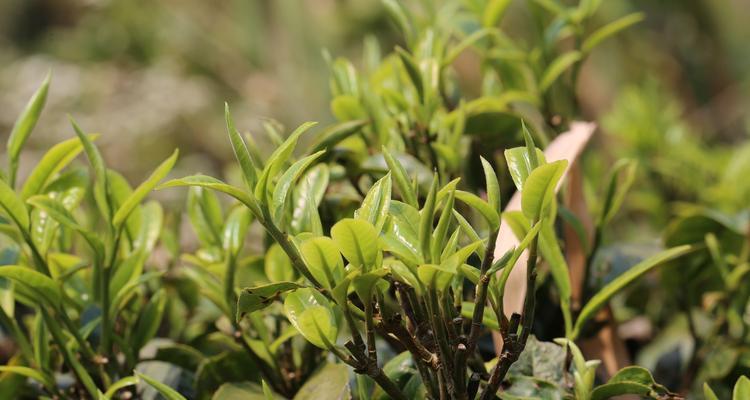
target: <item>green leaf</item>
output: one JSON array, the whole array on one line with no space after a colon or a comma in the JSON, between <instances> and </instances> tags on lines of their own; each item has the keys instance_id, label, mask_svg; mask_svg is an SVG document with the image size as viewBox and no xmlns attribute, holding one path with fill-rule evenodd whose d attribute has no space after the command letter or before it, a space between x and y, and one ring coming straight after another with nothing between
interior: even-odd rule
<instances>
[{"instance_id":1,"label":"green leaf","mask_svg":"<svg viewBox=\"0 0 750 400\"><path fill-rule=\"evenodd\" d=\"M72 161L83 149L81 142L78 138L73 138L57 144L48 150L28 176L22 188L20 197L24 200L33 195L41 193L44 188L52 181L56 174ZM97 136L92 136L90 140L94 140Z\"/></svg>"},{"instance_id":2,"label":"green leaf","mask_svg":"<svg viewBox=\"0 0 750 400\"><path fill-rule=\"evenodd\" d=\"M28 203L48 214L52 218L67 228L78 232L86 241L99 257L104 257L104 246L102 241L93 233L89 231L78 223L70 212L59 202L45 195L37 195L28 199Z\"/></svg>"},{"instance_id":3,"label":"green leaf","mask_svg":"<svg viewBox=\"0 0 750 400\"><path fill-rule=\"evenodd\" d=\"M25 143L37 122L45 103L51 78L51 72L48 73L39 89L32 96L14 124L8 139L7 146L7 155L9 163L9 176L10 187L14 186L20 153Z\"/></svg>"},{"instance_id":4,"label":"green leaf","mask_svg":"<svg viewBox=\"0 0 750 400\"><path fill-rule=\"evenodd\" d=\"M430 244L432 236L434 217L434 212L436 208L438 184L438 177L436 173L433 176L432 182L423 207L420 211L419 228L418 232L419 238L419 243L422 256L426 258L430 256Z\"/></svg>"},{"instance_id":5,"label":"green leaf","mask_svg":"<svg viewBox=\"0 0 750 400\"><path fill-rule=\"evenodd\" d=\"M353 267L362 267L367 270L375 265L379 250L378 237L378 233L371 223L363 220L347 218L340 221L331 228L331 237L338 247L340 251Z\"/></svg>"},{"instance_id":6,"label":"green leaf","mask_svg":"<svg viewBox=\"0 0 750 400\"><path fill-rule=\"evenodd\" d=\"M161 323L167 301L167 298L165 289L159 289L152 297L140 313L132 335L131 345L135 355L146 345L148 341L154 338Z\"/></svg>"},{"instance_id":7,"label":"green leaf","mask_svg":"<svg viewBox=\"0 0 750 400\"><path fill-rule=\"evenodd\" d=\"M598 225L602 226L611 221L614 216L619 210L625 197L635 178L635 174L637 165L635 161L629 160L619 160L612 169L607 189L600 213L599 218Z\"/></svg>"},{"instance_id":8,"label":"green leaf","mask_svg":"<svg viewBox=\"0 0 750 400\"><path fill-rule=\"evenodd\" d=\"M492 27L496 26L501 19L510 3L510 0L489 0L486 5L482 17L482 25L485 27Z\"/></svg>"},{"instance_id":9,"label":"green leaf","mask_svg":"<svg viewBox=\"0 0 750 400\"><path fill-rule=\"evenodd\" d=\"M360 208L355 212L354 217L360 219L368 221L375 227L379 233L382 229L387 219L391 198L391 175L388 173L371 187L364 199Z\"/></svg>"},{"instance_id":10,"label":"green leaf","mask_svg":"<svg viewBox=\"0 0 750 400\"><path fill-rule=\"evenodd\" d=\"M541 92L546 92L555 81L571 66L582 58L581 52L573 50L560 55L548 66L541 77L539 87Z\"/></svg>"},{"instance_id":11,"label":"green leaf","mask_svg":"<svg viewBox=\"0 0 750 400\"><path fill-rule=\"evenodd\" d=\"M174 389L150 377L140 373L136 371L135 374L138 378L143 380L159 392L163 396L168 400L188 400Z\"/></svg>"},{"instance_id":12,"label":"green leaf","mask_svg":"<svg viewBox=\"0 0 750 400\"><path fill-rule=\"evenodd\" d=\"M280 282L293 280L295 276L295 271L291 262L288 256L278 243L275 243L270 246L266 252L264 263L264 271L268 279L273 282Z\"/></svg>"},{"instance_id":13,"label":"green leaf","mask_svg":"<svg viewBox=\"0 0 750 400\"><path fill-rule=\"evenodd\" d=\"M173 167L178 157L179 151L175 150L171 156L157 167L147 180L140 184L128 198L124 201L115 214L112 221L114 228L119 229L132 212L151 191L157 186L160 181L166 177Z\"/></svg>"},{"instance_id":14,"label":"green leaf","mask_svg":"<svg viewBox=\"0 0 750 400\"><path fill-rule=\"evenodd\" d=\"M213 192L197 186L189 188L186 209L193 229L204 247L217 246L220 244L220 234L222 225L223 215L222 210L217 198Z\"/></svg>"},{"instance_id":15,"label":"green leaf","mask_svg":"<svg viewBox=\"0 0 750 400\"><path fill-rule=\"evenodd\" d=\"M93 168L95 182L94 185L94 196L100 211L108 222L112 217L112 207L110 203L109 192L108 177L107 170L102 157L99 151L90 139L81 129L72 117L69 117L71 123L77 136L83 145L84 150L90 163Z\"/></svg>"},{"instance_id":16,"label":"green leaf","mask_svg":"<svg viewBox=\"0 0 750 400\"><path fill-rule=\"evenodd\" d=\"M501 209L501 205L500 188L497 176L493 167L487 160L481 157L481 160L485 176L486 183L487 197L489 205L499 213Z\"/></svg>"},{"instance_id":17,"label":"green leaf","mask_svg":"<svg viewBox=\"0 0 750 400\"><path fill-rule=\"evenodd\" d=\"M641 21L645 18L645 14L641 12L635 12L637 13L632 13L609 23L595 31L584 40L581 46L581 51L584 53L588 53L600 43L608 38L629 27Z\"/></svg>"},{"instance_id":18,"label":"green leaf","mask_svg":"<svg viewBox=\"0 0 750 400\"><path fill-rule=\"evenodd\" d=\"M383 156L390 171L395 181L395 183L404 202L409 205L415 208L419 207L415 191L411 185L406 171L401 163L393 157L386 147L382 147Z\"/></svg>"},{"instance_id":19,"label":"green leaf","mask_svg":"<svg viewBox=\"0 0 750 400\"><path fill-rule=\"evenodd\" d=\"M734 387L733 392L733 400L741 400L750 398L750 379L746 376L741 376L737 381Z\"/></svg>"},{"instance_id":20,"label":"green leaf","mask_svg":"<svg viewBox=\"0 0 750 400\"><path fill-rule=\"evenodd\" d=\"M7 278L29 289L40 297L38 298L45 300L51 306L56 308L62 305L62 295L60 289L56 283L49 277L28 267L12 265L0 266L0 277Z\"/></svg>"},{"instance_id":21,"label":"green leaf","mask_svg":"<svg viewBox=\"0 0 750 400\"><path fill-rule=\"evenodd\" d=\"M225 101L225 117L226 127L235 157L240 165L244 180L249 190L253 189L256 183L257 177L253 161L246 145L240 134L235 127L229 110L229 105Z\"/></svg>"},{"instance_id":22,"label":"green leaf","mask_svg":"<svg viewBox=\"0 0 750 400\"><path fill-rule=\"evenodd\" d=\"M455 195L455 184L453 184L447 199L443 205L443 209L440 216L438 223L432 235L430 246L430 251L431 261L438 263L441 259L441 254L445 251L452 251L453 249L446 248L445 242L449 226L453 216L453 210Z\"/></svg>"},{"instance_id":23,"label":"green leaf","mask_svg":"<svg viewBox=\"0 0 750 400\"><path fill-rule=\"evenodd\" d=\"M339 143L351 136L361 131L362 128L368 125L369 121L360 119L337 123L327 128L317 135L318 138L311 147L311 152L315 152L325 150L330 150Z\"/></svg>"},{"instance_id":24,"label":"green leaf","mask_svg":"<svg viewBox=\"0 0 750 400\"><path fill-rule=\"evenodd\" d=\"M499 228L500 222L499 212L479 197L471 193L459 190L457 190L455 195L457 199L465 203L482 215L487 222L491 230L493 231Z\"/></svg>"},{"instance_id":25,"label":"green leaf","mask_svg":"<svg viewBox=\"0 0 750 400\"><path fill-rule=\"evenodd\" d=\"M578 335L586 322L613 296L629 284L652 269L665 263L678 258L695 250L696 248L690 245L683 245L663 251L635 265L609 283L596 293L582 309L571 334L571 339L575 339Z\"/></svg>"},{"instance_id":26,"label":"green leaf","mask_svg":"<svg viewBox=\"0 0 750 400\"><path fill-rule=\"evenodd\" d=\"M432 264L422 264L417 270L417 274L420 282L425 286L436 290L442 292L446 290L450 284L452 279L456 275L456 271L449 270L441 266Z\"/></svg>"},{"instance_id":27,"label":"green leaf","mask_svg":"<svg viewBox=\"0 0 750 400\"><path fill-rule=\"evenodd\" d=\"M29 213L22 200L18 197L14 191L4 180L0 179L0 206L7 215L23 233L24 235L29 232L30 224Z\"/></svg>"},{"instance_id":28,"label":"green leaf","mask_svg":"<svg viewBox=\"0 0 750 400\"><path fill-rule=\"evenodd\" d=\"M268 306L274 301L280 299L281 294L289 291L298 289L304 287L294 282L277 282L252 288L243 288L240 294L237 305L237 313L236 317L238 321L242 319L244 315L260 310Z\"/></svg>"},{"instance_id":29,"label":"green leaf","mask_svg":"<svg viewBox=\"0 0 750 400\"><path fill-rule=\"evenodd\" d=\"M117 391L126 387L136 385L138 381L137 377L133 376L127 376L120 379L111 385L104 394L105 399L111 399L115 395Z\"/></svg>"},{"instance_id":30,"label":"green leaf","mask_svg":"<svg viewBox=\"0 0 750 400\"><path fill-rule=\"evenodd\" d=\"M293 400L318 400L322 399L331 400L350 400L351 396L349 386L349 372L347 366L342 364L326 364L323 368L311 376L294 397Z\"/></svg>"},{"instance_id":31,"label":"green leaf","mask_svg":"<svg viewBox=\"0 0 750 400\"><path fill-rule=\"evenodd\" d=\"M274 400L274 395L269 386L264 379L263 381L262 379L262 389L266 400Z\"/></svg>"},{"instance_id":32,"label":"green leaf","mask_svg":"<svg viewBox=\"0 0 750 400\"><path fill-rule=\"evenodd\" d=\"M424 85L421 72L416 62L411 54L399 46L396 47L396 52L401 60L404 67L409 77L417 92L420 102L424 102L425 94Z\"/></svg>"},{"instance_id":33,"label":"green leaf","mask_svg":"<svg viewBox=\"0 0 750 400\"><path fill-rule=\"evenodd\" d=\"M567 160L561 160L540 166L532 171L523 187L521 205L524 215L529 219L533 221L538 220L546 207L554 199L555 193L555 189L567 166Z\"/></svg>"},{"instance_id":34,"label":"green leaf","mask_svg":"<svg viewBox=\"0 0 750 400\"><path fill-rule=\"evenodd\" d=\"M487 29L479 29L463 39L455 46L451 48L441 62L441 66L445 67L453 63L458 58L460 54L481 39L491 34L491 31ZM496 0L493 2L509 2L509 0Z\"/></svg>"},{"instance_id":35,"label":"green leaf","mask_svg":"<svg viewBox=\"0 0 750 400\"><path fill-rule=\"evenodd\" d=\"M300 252L304 259L311 273L319 283L321 281L326 288L331 289L337 285L343 278L344 274L344 266L338 248L333 240L327 237L314 237L303 242L300 247Z\"/></svg>"},{"instance_id":36,"label":"green leaf","mask_svg":"<svg viewBox=\"0 0 750 400\"><path fill-rule=\"evenodd\" d=\"M395 200L390 202L389 213L389 217L383 231L381 238L383 245L383 249L393 254L403 261L415 266L424 262L419 247L419 241L416 227L419 225L419 212L413 207L407 204Z\"/></svg>"},{"instance_id":37,"label":"green leaf","mask_svg":"<svg viewBox=\"0 0 750 400\"><path fill-rule=\"evenodd\" d=\"M273 192L272 210L272 215L275 221L279 224L281 223L286 207L288 195L292 186L307 168L321 156L326 151L322 150L297 161L288 169L284 172L278 181Z\"/></svg>"},{"instance_id":38,"label":"green leaf","mask_svg":"<svg viewBox=\"0 0 750 400\"><path fill-rule=\"evenodd\" d=\"M308 341L316 346L324 349L328 348L327 343L335 343L338 332L335 316L327 299L316 290L308 288L303 288L295 291L287 296L284 302L284 310L287 317L292 324Z\"/></svg>"},{"instance_id":39,"label":"green leaf","mask_svg":"<svg viewBox=\"0 0 750 400\"><path fill-rule=\"evenodd\" d=\"M234 209L228 214L222 234L222 247L227 254L235 256L240 252L245 241L245 237L247 233L248 227L251 221L251 216L247 209L238 207Z\"/></svg>"},{"instance_id":40,"label":"green leaf","mask_svg":"<svg viewBox=\"0 0 750 400\"><path fill-rule=\"evenodd\" d=\"M703 391L705 399L706 400L719 400L715 393L713 391L709 386L708 384L704 382L703 387Z\"/></svg>"},{"instance_id":41,"label":"green leaf","mask_svg":"<svg viewBox=\"0 0 750 400\"><path fill-rule=\"evenodd\" d=\"M267 400L267 398L263 391L263 387L254 382L246 381L241 382L230 382L222 384L212 396L212 400Z\"/></svg>"},{"instance_id":42,"label":"green leaf","mask_svg":"<svg viewBox=\"0 0 750 400\"><path fill-rule=\"evenodd\" d=\"M408 44L413 39L414 29L413 30L411 19L409 16L408 10L402 5L402 3L396 0L383 0L383 4L390 17L401 30Z\"/></svg>"},{"instance_id":43,"label":"green leaf","mask_svg":"<svg viewBox=\"0 0 750 400\"><path fill-rule=\"evenodd\" d=\"M383 268L377 270L355 276L352 281L352 285L363 303L369 303L372 298L372 292L374 287L380 279L387 275L387 270Z\"/></svg>"},{"instance_id":44,"label":"green leaf","mask_svg":"<svg viewBox=\"0 0 750 400\"><path fill-rule=\"evenodd\" d=\"M266 162L266 166L262 172L254 191L255 197L263 204L268 204L268 195L271 191L271 181L281 170L291 155L295 147L300 136L315 124L314 122L308 122L301 125L274 151Z\"/></svg>"},{"instance_id":45,"label":"green leaf","mask_svg":"<svg viewBox=\"0 0 750 400\"><path fill-rule=\"evenodd\" d=\"M188 186L194 186L203 187L219 191L227 194L235 198L249 208L256 218L261 219L263 217L256 199L250 194L236 187L227 184L215 178L200 174L172 180L158 186L156 190L173 187Z\"/></svg>"},{"instance_id":46,"label":"green leaf","mask_svg":"<svg viewBox=\"0 0 750 400\"><path fill-rule=\"evenodd\" d=\"M48 376L44 373L28 367L18 366L4 365L0 365L0 372L18 374L26 377L35 380L43 385L48 388L55 388L55 383L52 377Z\"/></svg>"},{"instance_id":47,"label":"green leaf","mask_svg":"<svg viewBox=\"0 0 750 400\"><path fill-rule=\"evenodd\" d=\"M509 172L518 191L521 191L526 180L531 172L534 168L527 148L523 147L517 147L505 150L505 157ZM546 163L544 153L540 150L536 148L537 161L538 159L541 165Z\"/></svg>"}]
</instances>

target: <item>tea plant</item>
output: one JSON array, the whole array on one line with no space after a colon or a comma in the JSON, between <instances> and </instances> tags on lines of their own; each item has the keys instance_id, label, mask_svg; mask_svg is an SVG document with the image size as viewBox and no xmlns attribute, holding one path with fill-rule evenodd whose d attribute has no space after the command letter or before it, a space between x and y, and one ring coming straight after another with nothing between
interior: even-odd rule
<instances>
[{"instance_id":1,"label":"tea plant","mask_svg":"<svg viewBox=\"0 0 750 400\"><path fill-rule=\"evenodd\" d=\"M5 384L4 391L13 396L46 394L51 397L69 397L110 398L121 388L136 384L132 372L139 360L139 351L157 333L166 301L164 290L147 291L146 284L159 281L160 273L143 271L145 264L159 238L163 219L163 210L157 202L142 203L148 194L171 169L177 158L177 151L155 169L150 177L134 189L117 172L107 169L101 155L93 143L97 135L87 134L71 119L76 137L57 144L47 151L22 184L16 185L20 153L40 114L46 98L50 79L49 75L17 120L7 144L9 167L0 183L0 206L2 210L2 233L13 245L4 247L5 264L0 269L0 276L10 283L3 286L4 301L0 311L0 324L12 336L20 351L8 365L0 366L0 371L21 375L36 381L39 387ZM86 154L91 168L68 167L82 151ZM72 376L72 384L59 379L60 373ZM96 210L87 206L93 196Z\"/></svg>"}]
</instances>

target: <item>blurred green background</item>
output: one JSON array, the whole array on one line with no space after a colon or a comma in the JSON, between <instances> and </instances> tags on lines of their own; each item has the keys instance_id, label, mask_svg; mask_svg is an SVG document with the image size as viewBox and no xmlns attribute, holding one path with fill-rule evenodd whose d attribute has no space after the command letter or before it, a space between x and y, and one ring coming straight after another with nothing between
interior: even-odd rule
<instances>
[{"instance_id":1,"label":"blurred green background","mask_svg":"<svg viewBox=\"0 0 750 400\"><path fill-rule=\"evenodd\" d=\"M223 134L222 103L229 100L242 131L258 132L264 119L275 118L288 127L309 120L330 122L328 72L322 49L360 61L363 39L372 34L386 51L398 43L398 35L378 0L230 0L222 1L180 0L151 1L139 0L5 0L0 3L0 133L7 135L20 109L50 68L54 75L47 106L22 161L22 175L48 145L73 135L65 114L72 113L86 130L103 133L99 142L110 165L135 181L178 146L182 152L179 168L219 175L231 161L231 149ZM603 129L596 139L603 150L587 158L588 174L598 176L615 156L637 157L665 172L656 183L665 193L642 192L631 199L631 209L658 216L654 224L664 223L668 215L661 200L705 200L722 203L728 209L739 209L750 193L726 195L725 189L703 190L707 181L719 186L731 162L741 175L750 151L740 146L748 137L748 113L750 98L750 48L745 43L750 34L750 1L741 0L631 0L606 0L596 16L604 23L632 11L645 11L646 20L599 47L584 65L578 89L585 118L599 122ZM534 40L514 16L526 12L523 1L515 1L504 24L510 35L521 40ZM459 79L470 84L476 81L470 55L458 61Z\"/></svg>"}]
</instances>

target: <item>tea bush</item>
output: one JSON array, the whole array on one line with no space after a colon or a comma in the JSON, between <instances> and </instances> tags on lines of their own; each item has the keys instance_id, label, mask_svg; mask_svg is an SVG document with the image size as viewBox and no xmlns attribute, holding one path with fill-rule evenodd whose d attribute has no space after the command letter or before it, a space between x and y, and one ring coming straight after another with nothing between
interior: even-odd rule
<instances>
[{"instance_id":1,"label":"tea bush","mask_svg":"<svg viewBox=\"0 0 750 400\"><path fill-rule=\"evenodd\" d=\"M704 204L686 206L665 229L663 245L614 274L606 272L607 236L619 227L613 223L638 175L637 159L658 186L672 163L649 163L663 144L646 142L629 119L612 115L607 123L631 135L628 156L591 182L586 197L572 182L581 162L574 151L553 157L541 150L560 140L581 116L575 89L581 62L600 42L643 19L637 12L596 28L589 25L600 1L585 1L569 6L546 0L528 4L539 36L528 45L496 28L510 1L423 2L418 8L387 0L383 4L403 36L403 46L383 56L375 38L367 39L360 70L351 61L326 54L331 70L331 109L338 122L320 130L306 122L290 132L270 121L264 131L276 149L265 157L250 134L242 135L225 105L226 132L237 162L238 179L223 180L201 174L166 180L177 160L177 151L134 188L118 173L109 169L95 145L98 134L87 133L71 118L73 138L51 147L22 183L18 179L20 153L42 111L50 82L49 75L20 115L7 141L8 166L0 182L3 243L1 326L14 342L13 356L0 369L0 396L62 398L228 398L493 399L604 399L626 394L655 399L679 398L689 393L745 399L748 395L748 290L742 284L749 269L748 213L729 214ZM667 384L643 366L623 365L616 372L601 367L584 345L611 328L623 310L647 315L634 304L611 310L644 275L659 268L663 274L654 290L670 296L663 306L673 312L652 316L658 327L682 324L691 346L681 382ZM180 213L147 198L153 190L188 186L184 213L197 245L183 246ZM482 81L478 96L463 93L452 64L469 50L479 57ZM744 169L742 157L726 166L727 183ZM745 191L722 202L737 213ZM575 273L570 253L578 242L581 273ZM526 291L512 285L512 271L521 271ZM671 350L685 335L662 339ZM511 296L520 297L520 310L508 306ZM708 195L695 201L710 203L721 197ZM664 353L652 349L650 359L660 361ZM89 166L73 162L84 152Z\"/></svg>"}]
</instances>

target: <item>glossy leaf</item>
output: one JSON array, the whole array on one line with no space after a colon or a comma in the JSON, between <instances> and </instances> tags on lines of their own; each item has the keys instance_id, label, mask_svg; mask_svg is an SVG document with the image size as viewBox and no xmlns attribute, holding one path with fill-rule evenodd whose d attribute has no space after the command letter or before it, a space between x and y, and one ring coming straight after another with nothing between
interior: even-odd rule
<instances>
[{"instance_id":1,"label":"glossy leaf","mask_svg":"<svg viewBox=\"0 0 750 400\"><path fill-rule=\"evenodd\" d=\"M67 228L75 231L82 235L82 236L96 253L101 257L104 255L104 246L102 242L97 236L80 225L65 207L58 202L44 195L37 195L28 199L28 203L45 212L55 220Z\"/></svg>"},{"instance_id":2,"label":"glossy leaf","mask_svg":"<svg viewBox=\"0 0 750 400\"><path fill-rule=\"evenodd\" d=\"M509 172L517 190L521 191L526 180L531 172L534 168L530 159L528 150L524 147L517 147L505 150L505 157ZM540 150L536 148L537 160L542 164L546 163L544 153Z\"/></svg>"},{"instance_id":3,"label":"glossy leaf","mask_svg":"<svg viewBox=\"0 0 750 400\"><path fill-rule=\"evenodd\" d=\"M52 181L56 174L72 161L82 151L83 147L79 139L73 138L57 144L47 151L31 172L25 182L22 188L20 197L24 200L35 194L40 194L45 187ZM93 141L97 137L92 135L90 139Z\"/></svg>"},{"instance_id":4,"label":"glossy leaf","mask_svg":"<svg viewBox=\"0 0 750 400\"><path fill-rule=\"evenodd\" d=\"M494 169L490 163L482 157L481 160L485 176L486 184L487 197L489 205L499 213L501 209L500 187L497 176Z\"/></svg>"},{"instance_id":5,"label":"glossy leaf","mask_svg":"<svg viewBox=\"0 0 750 400\"><path fill-rule=\"evenodd\" d=\"M419 228L418 232L419 238L419 243L422 255L426 258L430 256L430 244L432 236L434 217L434 213L436 208L438 185L438 177L436 173L433 176L432 182L423 207L420 211Z\"/></svg>"},{"instance_id":6,"label":"glossy leaf","mask_svg":"<svg viewBox=\"0 0 750 400\"><path fill-rule=\"evenodd\" d=\"M327 237L316 237L304 241L300 246L300 252L304 259L310 271L317 281L323 283L328 289L332 289L344 277L344 267L339 250L335 242L331 239Z\"/></svg>"},{"instance_id":7,"label":"glossy leaf","mask_svg":"<svg viewBox=\"0 0 750 400\"><path fill-rule=\"evenodd\" d=\"M416 195L408 177L407 173L402 164L392 156L390 152L383 146L382 150L384 158L403 200L407 204L415 208L419 207Z\"/></svg>"},{"instance_id":8,"label":"glossy leaf","mask_svg":"<svg viewBox=\"0 0 750 400\"><path fill-rule=\"evenodd\" d=\"M271 190L271 181L281 170L292 154L300 136L316 123L308 122L299 126L271 155L268 159L265 167L261 174L254 190L254 196L263 204L268 204L268 196Z\"/></svg>"},{"instance_id":9,"label":"glossy leaf","mask_svg":"<svg viewBox=\"0 0 750 400\"><path fill-rule=\"evenodd\" d=\"M741 376L735 384L733 391L733 400L739 400L746 399L750 398L750 379L746 376Z\"/></svg>"},{"instance_id":10,"label":"glossy leaf","mask_svg":"<svg viewBox=\"0 0 750 400\"><path fill-rule=\"evenodd\" d=\"M560 160L548 164L542 165L532 171L523 187L522 194L521 207L523 212L526 217L533 221L538 220L546 207L554 199L555 193L555 189L567 166L567 160Z\"/></svg>"},{"instance_id":11,"label":"glossy leaf","mask_svg":"<svg viewBox=\"0 0 750 400\"><path fill-rule=\"evenodd\" d=\"M334 314L327 299L321 294L313 289L304 288L288 294L284 302L284 309L287 317L292 324L308 341L316 346L324 349L328 348L327 343L335 343L338 331Z\"/></svg>"},{"instance_id":12,"label":"glossy leaf","mask_svg":"<svg viewBox=\"0 0 750 400\"><path fill-rule=\"evenodd\" d=\"M340 221L331 228L331 237L338 247L340 251L353 266L358 267L370 268L375 265L379 249L378 238L378 233L371 223L363 220L347 218Z\"/></svg>"},{"instance_id":13,"label":"glossy leaf","mask_svg":"<svg viewBox=\"0 0 750 400\"><path fill-rule=\"evenodd\" d=\"M323 368L311 376L294 397L293 400L320 400L324 399L337 400L350 400L351 398L349 387L349 372L347 366L342 364L326 364Z\"/></svg>"},{"instance_id":14,"label":"glossy leaf","mask_svg":"<svg viewBox=\"0 0 750 400\"><path fill-rule=\"evenodd\" d=\"M355 213L355 218L362 219L370 222L379 233L385 224L390 205L391 197L391 175L388 173L371 187L364 199L360 208Z\"/></svg>"},{"instance_id":15,"label":"glossy leaf","mask_svg":"<svg viewBox=\"0 0 750 400\"><path fill-rule=\"evenodd\" d=\"M280 282L294 280L295 272L291 262L291 261L279 244L275 243L270 246L266 253L264 263L264 271L268 279L272 282Z\"/></svg>"},{"instance_id":16,"label":"glossy leaf","mask_svg":"<svg viewBox=\"0 0 750 400\"><path fill-rule=\"evenodd\" d=\"M275 221L280 223L286 209L287 201L292 186L307 168L321 156L326 151L319 151L296 162L282 174L275 186L273 194L272 209L272 214Z\"/></svg>"},{"instance_id":17,"label":"glossy leaf","mask_svg":"<svg viewBox=\"0 0 750 400\"><path fill-rule=\"evenodd\" d=\"M356 120L347 121L335 124L327 128L318 135L318 139L314 143L311 148L312 153L325 150L330 150L339 143L357 133L360 132L363 127L367 126L368 120L358 119Z\"/></svg>"},{"instance_id":18,"label":"glossy leaf","mask_svg":"<svg viewBox=\"0 0 750 400\"><path fill-rule=\"evenodd\" d=\"M135 352L139 351L142 348L155 336L162 321L162 317L164 313L167 301L166 290L160 289L153 295L141 312L134 328L131 344Z\"/></svg>"},{"instance_id":19,"label":"glossy leaf","mask_svg":"<svg viewBox=\"0 0 750 400\"><path fill-rule=\"evenodd\" d=\"M491 230L495 230L499 228L500 222L499 212L479 197L471 193L459 190L457 190L455 195L457 199L465 203L482 215L489 225Z\"/></svg>"}]
</instances>

